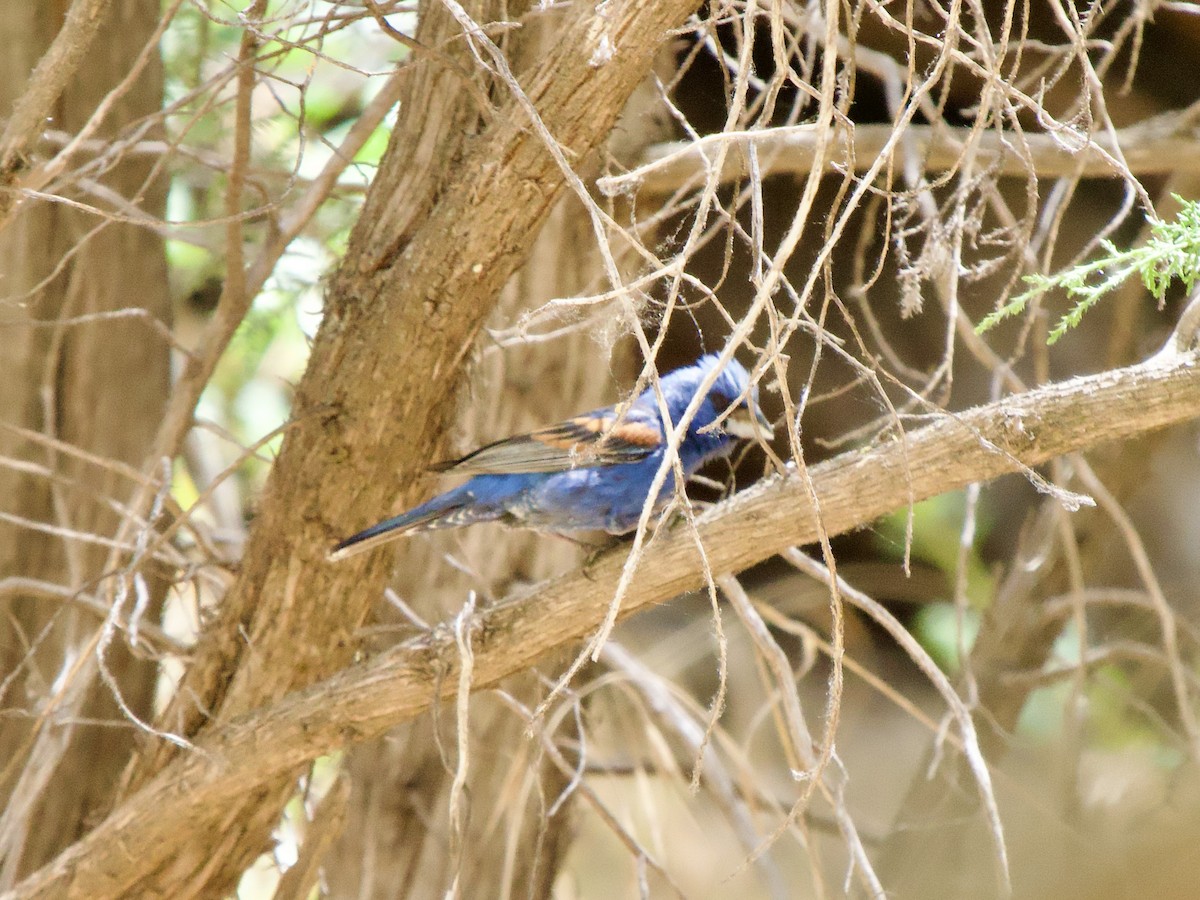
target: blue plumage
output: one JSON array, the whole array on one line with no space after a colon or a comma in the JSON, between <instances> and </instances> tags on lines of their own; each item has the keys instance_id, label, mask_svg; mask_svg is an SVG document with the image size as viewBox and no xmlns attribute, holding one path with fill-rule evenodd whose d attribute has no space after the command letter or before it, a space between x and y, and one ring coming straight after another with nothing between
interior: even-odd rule
<instances>
[{"instance_id":1,"label":"blue plumage","mask_svg":"<svg viewBox=\"0 0 1200 900\"><path fill-rule=\"evenodd\" d=\"M598 409L550 427L490 444L460 459L436 466L436 470L473 475L468 481L404 513L381 522L342 541L330 552L330 560L339 560L405 534L499 520L516 526L555 532L598 529L619 535L635 528L666 450L667 437L653 389L648 389L626 406ZM707 393L680 444L679 458L684 474L690 476L706 462L729 452L737 438L754 437L755 423L768 436L772 428L759 409L757 388L750 389L748 372L734 359L727 363ZM677 422L719 360L713 354L661 377L660 386L672 421ZM674 475L669 473L654 505L663 506L675 491ZM719 426L707 428L733 406Z\"/></svg>"}]
</instances>

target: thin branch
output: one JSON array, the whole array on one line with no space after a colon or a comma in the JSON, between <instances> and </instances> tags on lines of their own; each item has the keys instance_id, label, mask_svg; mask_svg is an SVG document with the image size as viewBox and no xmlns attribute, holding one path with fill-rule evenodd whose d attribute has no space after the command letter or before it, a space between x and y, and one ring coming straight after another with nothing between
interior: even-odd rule
<instances>
[{"instance_id":1,"label":"thin branch","mask_svg":"<svg viewBox=\"0 0 1200 900\"><path fill-rule=\"evenodd\" d=\"M8 188L28 164L27 154L53 116L53 108L95 39L111 0L75 0L53 42L39 62L7 121L0 139L0 188ZM0 190L0 220L4 219L18 195L11 190Z\"/></svg>"}]
</instances>

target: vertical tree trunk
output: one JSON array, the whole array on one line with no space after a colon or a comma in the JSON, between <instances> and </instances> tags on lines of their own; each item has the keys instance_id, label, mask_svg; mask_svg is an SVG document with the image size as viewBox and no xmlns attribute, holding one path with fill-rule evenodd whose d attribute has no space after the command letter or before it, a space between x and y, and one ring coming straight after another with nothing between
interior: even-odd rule
<instances>
[{"instance_id":1,"label":"vertical tree trunk","mask_svg":"<svg viewBox=\"0 0 1200 900\"><path fill-rule=\"evenodd\" d=\"M548 811L568 781L554 764L543 759L539 735L526 736L526 724L518 712L489 691L471 699L468 803L461 836L454 840L447 812L456 759L453 710L445 709L351 752L347 765L354 781L347 826L327 861L327 880L335 896L441 898L456 879L462 896L549 897L568 820L569 804L550 817ZM487 347L472 380L473 387L458 426L457 451L538 426L614 400L613 369L623 367L587 332L565 339L520 347ZM487 526L408 540L401 548L394 588L429 623L454 616L474 589L481 605L505 595L513 583L537 581L563 569L580 556L580 550L552 537ZM588 221L571 198L559 205L538 238L528 264L513 278L491 323L497 328L510 327L523 312L549 299L596 288L604 277ZM531 709L546 689L536 676L524 676L505 685L504 691ZM403 620L395 613L385 618L400 628ZM469 574L452 565L451 556L469 569Z\"/></svg>"},{"instance_id":2,"label":"vertical tree trunk","mask_svg":"<svg viewBox=\"0 0 1200 900\"><path fill-rule=\"evenodd\" d=\"M0 630L0 667L5 715L0 721L0 804L6 809L0 822L1 886L40 865L74 840L110 802L117 776L131 753L133 735L107 686L69 671L88 652L101 618L70 600L74 591L104 597L103 575L110 548L30 527L30 522L111 539L120 521L110 502L127 499L132 483L113 469L81 460L54 445L0 429L0 582L11 576L36 582L14 582L0 596L5 624ZM12 423L105 460L142 467L169 389L169 348L141 319L123 318L73 325L40 324L119 309L138 308L166 323L170 316L163 242L155 232L131 224L112 222L62 206L29 199L0 235L0 358L0 422ZM126 72L149 38L160 12L157 0L115 0L84 65L53 110L52 129L74 134ZM0 0L0 120L24 89L29 73L53 38L70 3ZM96 178L104 186L157 218L165 212L166 181L152 172L153 158L121 161ZM140 716L150 716L156 667L131 657L117 637L105 658L128 706ZM162 108L162 71L156 56L130 91L116 103L96 136L101 142L129 122ZM162 586L151 589L151 618L162 597Z\"/></svg>"},{"instance_id":3,"label":"vertical tree trunk","mask_svg":"<svg viewBox=\"0 0 1200 900\"><path fill-rule=\"evenodd\" d=\"M334 895L366 898L441 898L455 882L462 897L548 898L570 842L571 802L557 802L570 780L542 751L542 734L527 735L525 722L513 707L489 692L471 698L469 776L464 792L469 801L460 836L447 841L453 830L448 814L455 763L454 716L449 708L397 729L386 738L352 749L345 764L353 782L346 827L324 863L327 882ZM615 401L617 384L637 374L631 349L590 327L564 340L500 347L486 340L450 451L463 451ZM459 612L469 591L487 587L480 604L505 595L513 583L538 581L580 559L580 550L554 538L492 526L406 542L401 548L393 588L429 622L445 621ZM501 332L549 300L600 290L608 282L589 219L576 198L568 197L555 208L522 268L508 284L490 325ZM654 122L659 99L647 80L631 98L622 116L632 127L617 125L608 143L609 152L632 158L666 131ZM555 18L544 17L525 29L512 53L515 69L535 62L555 41ZM507 681L502 690L530 710L545 696L545 682L535 674ZM675 68L672 52L660 52L657 67L665 78ZM399 625L403 617L384 608L381 618ZM568 720L553 735L559 740L574 731ZM468 565L470 576L453 566L447 555ZM556 677L556 666L542 666L542 675Z\"/></svg>"}]
</instances>

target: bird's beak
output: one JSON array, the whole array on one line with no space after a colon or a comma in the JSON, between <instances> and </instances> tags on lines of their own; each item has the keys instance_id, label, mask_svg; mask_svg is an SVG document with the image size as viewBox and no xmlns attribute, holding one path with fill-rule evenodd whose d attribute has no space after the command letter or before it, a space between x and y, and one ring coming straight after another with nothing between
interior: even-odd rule
<instances>
[{"instance_id":1,"label":"bird's beak","mask_svg":"<svg viewBox=\"0 0 1200 900\"><path fill-rule=\"evenodd\" d=\"M763 436L769 437L773 435L773 425L757 407L752 411L743 404L737 408L721 423L724 430L735 437L748 440Z\"/></svg>"}]
</instances>

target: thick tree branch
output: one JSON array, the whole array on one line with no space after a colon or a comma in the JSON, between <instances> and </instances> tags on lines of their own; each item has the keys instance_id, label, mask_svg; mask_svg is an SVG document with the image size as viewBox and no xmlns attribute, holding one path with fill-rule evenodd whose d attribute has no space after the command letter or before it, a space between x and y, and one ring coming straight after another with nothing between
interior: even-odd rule
<instances>
[{"instance_id":1,"label":"thick tree branch","mask_svg":"<svg viewBox=\"0 0 1200 900\"><path fill-rule=\"evenodd\" d=\"M290 696L268 709L249 712L199 740L199 751L178 759L83 840L17 888L14 897L60 896L68 891L90 897L119 896L132 882L132 872L167 856L188 837L192 821L231 804L332 748L379 734L454 692L457 670L454 637L448 630L439 629ZM1062 454L1200 417L1200 376L1195 352L1176 352L1173 345L1144 364L1054 384L942 419L907 436L865 450L848 452L810 470L825 529L831 534L852 530L915 501L1039 464ZM703 577L695 546L698 536L714 574L738 571L791 546L816 540L816 516L801 477L790 474L766 480L698 519L696 536L679 526L649 547L623 609L624 616L700 586ZM571 573L480 614L474 628L474 685L483 688L590 634L604 617L624 565L625 550L617 548L583 572Z\"/></svg>"},{"instance_id":2,"label":"thick tree branch","mask_svg":"<svg viewBox=\"0 0 1200 900\"><path fill-rule=\"evenodd\" d=\"M1009 134L987 131L973 136L970 129L922 125L908 125L897 154L911 153L922 162L922 171L929 173L948 171L962 165L964 148L971 140L978 141L977 156L980 168L994 167L999 175L1015 177L1122 177L1125 173L1114 167L1113 158L1118 147L1130 171L1139 176L1200 171L1200 132L1195 114L1160 116L1117 131L1115 141L1107 134L1087 136L1077 132ZM703 183L709 173L705 157L712 158L719 143L734 144L718 177L721 184L750 178L749 157L745 149L753 144L759 156L762 175L806 175L812 167L822 136L809 124L747 132L719 133L691 142L669 142L650 147L632 172L599 180L599 188L610 196L633 191L660 196ZM850 139L840 130L827 160L832 169L847 167L862 173L872 165L895 131L892 125L856 125Z\"/></svg>"},{"instance_id":3,"label":"thick tree branch","mask_svg":"<svg viewBox=\"0 0 1200 900\"><path fill-rule=\"evenodd\" d=\"M692 14L697 0L610 0L602 6L575 5L563 10L554 49L520 75L489 86L499 105L480 111L439 59L419 59L405 80L402 114L339 271L332 280L326 312L295 399L294 420L272 472L237 578L205 632L162 726L190 738L345 667L355 651L354 634L381 592L388 568L379 556L334 569L324 561L328 545L411 498L445 427L474 338L568 180L543 139L549 134L561 159L582 161L604 140L664 40ZM126 858L113 878L116 894L228 893L246 864L265 849L282 805L295 787L291 773L278 772L256 792L237 797L237 807L209 807L169 841ZM440 4L423 4L418 38L434 29L468 61L469 42ZM174 745L157 743L128 770L127 791L133 795L176 756ZM470 15L489 16L487 3L477 3ZM512 8L496 3L492 16ZM214 865L212 846L222 847Z\"/></svg>"}]
</instances>

